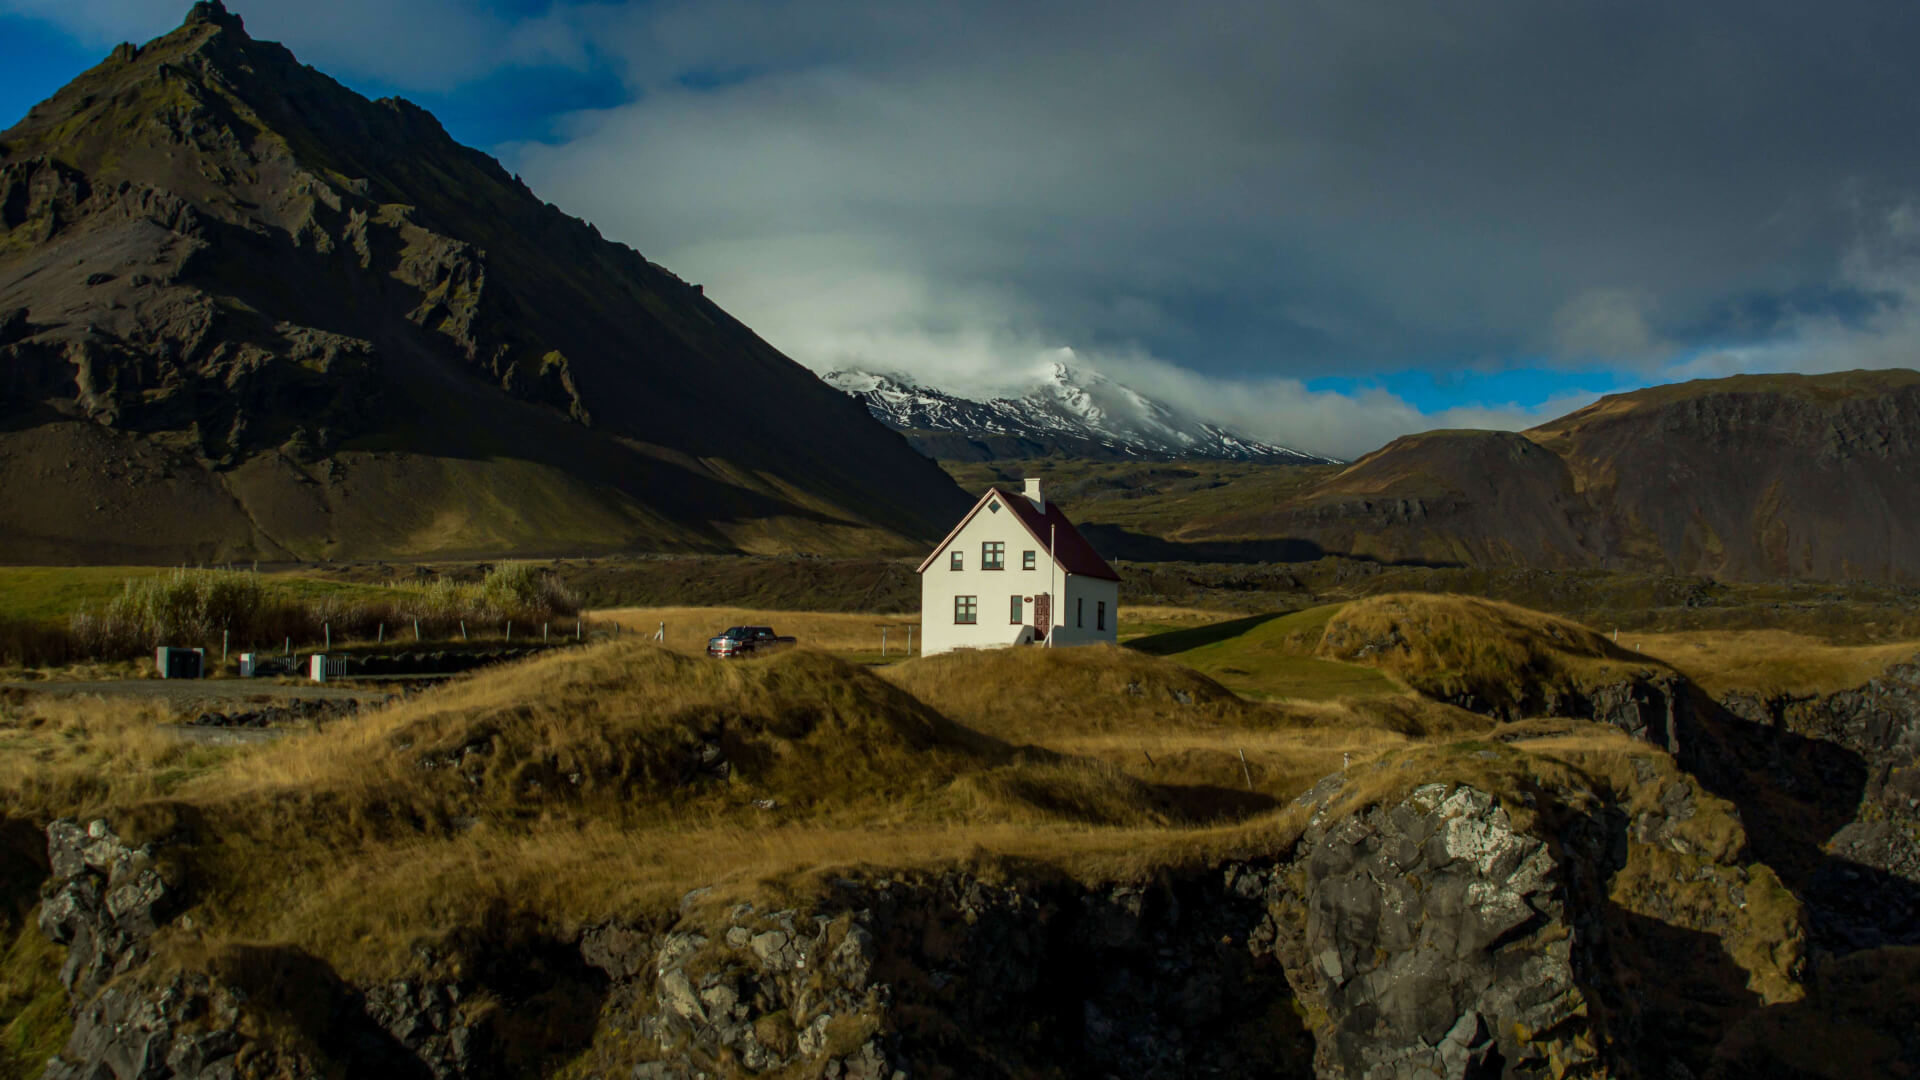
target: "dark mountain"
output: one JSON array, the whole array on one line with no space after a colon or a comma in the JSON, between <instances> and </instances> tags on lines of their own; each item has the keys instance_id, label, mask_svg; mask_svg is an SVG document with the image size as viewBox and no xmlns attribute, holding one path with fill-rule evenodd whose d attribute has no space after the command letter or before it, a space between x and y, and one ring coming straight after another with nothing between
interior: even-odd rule
<instances>
[{"instance_id":1,"label":"dark mountain","mask_svg":"<svg viewBox=\"0 0 1920 1080\"><path fill-rule=\"evenodd\" d=\"M1406 436L1274 506L1212 514L1181 531L1183 541L1283 538L1330 552L1397 561L1565 568L1595 566L1746 578L1920 579L1920 372L1889 369L1814 376L1768 375L1697 381L1617 395L1524 433L1448 430Z\"/></svg>"},{"instance_id":2,"label":"dark mountain","mask_svg":"<svg viewBox=\"0 0 1920 1080\"><path fill-rule=\"evenodd\" d=\"M920 384L905 376L843 370L826 375L826 381L860 399L877 419L904 434L925 455L947 461L979 462L1059 456L1106 462L1131 461L1212 460L1301 465L1331 463L1331 459L1255 440L1191 415L1090 370L1056 363L1021 396L975 400Z\"/></svg>"},{"instance_id":3,"label":"dark mountain","mask_svg":"<svg viewBox=\"0 0 1920 1080\"><path fill-rule=\"evenodd\" d=\"M659 549L901 551L939 534L967 501L942 473L840 392L827 387L673 274L541 200L490 157L455 143L429 113L396 98L370 102L246 31L219 3L200 3L179 29L142 47L123 45L0 136L0 491L0 560L25 561L161 560Z\"/></svg>"}]
</instances>

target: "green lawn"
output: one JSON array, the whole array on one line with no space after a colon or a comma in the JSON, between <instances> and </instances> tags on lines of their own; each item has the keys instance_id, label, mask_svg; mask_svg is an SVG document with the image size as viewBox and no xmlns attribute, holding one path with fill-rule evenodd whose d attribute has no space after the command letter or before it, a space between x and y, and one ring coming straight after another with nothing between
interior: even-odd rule
<instances>
[{"instance_id":1,"label":"green lawn","mask_svg":"<svg viewBox=\"0 0 1920 1080\"><path fill-rule=\"evenodd\" d=\"M1127 647L1168 658L1195 668L1245 697L1263 700L1327 700L1342 697L1402 694L1403 689L1380 671L1357 665L1311 656L1326 625L1341 605L1325 605L1289 614L1267 614L1237 619L1140 638L1128 643Z\"/></svg>"},{"instance_id":2,"label":"green lawn","mask_svg":"<svg viewBox=\"0 0 1920 1080\"><path fill-rule=\"evenodd\" d=\"M0 566L0 616L63 625L83 605L99 606L121 593L127 581L171 572L172 568L143 566ZM367 599L387 599L398 595L398 591L385 585L333 580L300 571L263 574L264 584L270 592L302 603L330 596L350 596Z\"/></svg>"},{"instance_id":3,"label":"green lawn","mask_svg":"<svg viewBox=\"0 0 1920 1080\"><path fill-rule=\"evenodd\" d=\"M147 577L166 572L167 568L132 566L97 566L63 567L24 566L20 567L0 567L0 616L62 624L83 603L101 603L121 593L125 582L133 578Z\"/></svg>"}]
</instances>

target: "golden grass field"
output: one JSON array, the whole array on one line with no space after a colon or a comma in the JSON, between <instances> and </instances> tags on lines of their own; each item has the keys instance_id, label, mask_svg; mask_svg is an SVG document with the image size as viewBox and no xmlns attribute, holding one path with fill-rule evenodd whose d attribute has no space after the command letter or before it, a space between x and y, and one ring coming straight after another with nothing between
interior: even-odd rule
<instances>
[{"instance_id":1,"label":"golden grass field","mask_svg":"<svg viewBox=\"0 0 1920 1080\"><path fill-rule=\"evenodd\" d=\"M1630 635L1635 648L1680 670L1713 695L1739 690L1766 696L1813 696L1861 686L1893 664L1920 659L1920 639L1869 645L1833 645L1813 637L1782 631L1757 630L1734 632L1696 632Z\"/></svg>"},{"instance_id":2,"label":"golden grass field","mask_svg":"<svg viewBox=\"0 0 1920 1080\"><path fill-rule=\"evenodd\" d=\"M906 628L902 617L699 608L632 608L596 613L636 631L630 636L484 671L365 714L266 744L213 749L182 742L154 706L17 693L0 699L0 819L42 827L53 816L106 814L131 837L175 835L163 858L195 883L192 911L153 939L162 962L209 963L249 942L291 942L355 979L393 979L422 964L416 944L437 943L435 963L462 964L461 929L510 922L564 935L604 918L659 916L695 887L714 887L707 901L802 896L836 871L963 864L985 874L1036 861L1091 882L1134 880L1156 869L1287 849L1306 822L1294 799L1327 774L1348 770L1342 813L1441 778L1511 795L1517 817L1540 786L1653 798L1631 761L1679 775L1666 757L1604 725L1547 719L1508 725L1434 701L1422 688L1588 680L1662 663L1755 686L1777 658L1808 654L1805 643L1777 637L1649 636L1640 655L1563 619L1465 598L1398 595L1274 617L1222 619L1189 609L1137 611L1130 647L982 650L876 664L879 627ZM65 1037L53 956L28 920L7 928L0 1000L17 1018L0 1035L28 1060ZM727 663L701 656L707 635L730 624L772 625L804 647ZM1782 685L1809 687L1871 674L1905 647L1825 652ZM1755 992L1783 1001L1799 991L1762 941L1729 944ZM1738 818L1704 792L1689 842L1730 858L1743 848ZM1747 921L1786 925L1797 904L1764 866L1751 865ZM1620 874L1616 903L1638 904L1634 883L1659 868ZM718 748L730 772L702 772L703 747ZM666 621L665 646L642 636Z\"/></svg>"}]
</instances>

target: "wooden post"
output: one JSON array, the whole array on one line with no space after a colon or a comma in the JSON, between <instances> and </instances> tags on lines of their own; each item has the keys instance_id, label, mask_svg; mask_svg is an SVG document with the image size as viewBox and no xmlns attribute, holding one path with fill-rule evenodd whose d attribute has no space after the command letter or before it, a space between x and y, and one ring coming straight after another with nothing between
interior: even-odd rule
<instances>
[{"instance_id":1,"label":"wooden post","mask_svg":"<svg viewBox=\"0 0 1920 1080\"><path fill-rule=\"evenodd\" d=\"M583 640L583 621L579 619L576 619L576 640L579 641Z\"/></svg>"},{"instance_id":2,"label":"wooden post","mask_svg":"<svg viewBox=\"0 0 1920 1080\"><path fill-rule=\"evenodd\" d=\"M421 639L418 617L414 617L412 620L416 643L418 643Z\"/></svg>"},{"instance_id":3,"label":"wooden post","mask_svg":"<svg viewBox=\"0 0 1920 1080\"><path fill-rule=\"evenodd\" d=\"M291 641L290 636L285 639L284 655L290 658L291 654Z\"/></svg>"},{"instance_id":4,"label":"wooden post","mask_svg":"<svg viewBox=\"0 0 1920 1080\"><path fill-rule=\"evenodd\" d=\"M906 654L910 659L913 654L913 626L909 623L907 630Z\"/></svg>"},{"instance_id":5,"label":"wooden post","mask_svg":"<svg viewBox=\"0 0 1920 1080\"><path fill-rule=\"evenodd\" d=\"M884 658L887 654L887 627L882 627L882 641L881 654Z\"/></svg>"},{"instance_id":6,"label":"wooden post","mask_svg":"<svg viewBox=\"0 0 1920 1080\"><path fill-rule=\"evenodd\" d=\"M221 660L223 665L226 663L228 658L229 630L223 629L223 636Z\"/></svg>"},{"instance_id":7,"label":"wooden post","mask_svg":"<svg viewBox=\"0 0 1920 1080\"><path fill-rule=\"evenodd\" d=\"M550 623L543 623L543 643L550 642Z\"/></svg>"},{"instance_id":8,"label":"wooden post","mask_svg":"<svg viewBox=\"0 0 1920 1080\"><path fill-rule=\"evenodd\" d=\"M468 634L463 619L459 621L460 630L462 635L462 640L464 641L468 640Z\"/></svg>"},{"instance_id":9,"label":"wooden post","mask_svg":"<svg viewBox=\"0 0 1920 1080\"><path fill-rule=\"evenodd\" d=\"M384 645L384 622L378 624L377 639L377 644Z\"/></svg>"},{"instance_id":10,"label":"wooden post","mask_svg":"<svg viewBox=\"0 0 1920 1080\"><path fill-rule=\"evenodd\" d=\"M331 652L330 622L328 623L323 623L323 629L325 637L325 645L326 651Z\"/></svg>"},{"instance_id":11,"label":"wooden post","mask_svg":"<svg viewBox=\"0 0 1920 1080\"><path fill-rule=\"evenodd\" d=\"M506 641L509 645L511 641L511 620L506 620Z\"/></svg>"},{"instance_id":12,"label":"wooden post","mask_svg":"<svg viewBox=\"0 0 1920 1080\"><path fill-rule=\"evenodd\" d=\"M1243 776L1246 783L1247 789L1251 791L1253 787L1246 759L1243 749L1238 751L1239 756L1243 769Z\"/></svg>"}]
</instances>

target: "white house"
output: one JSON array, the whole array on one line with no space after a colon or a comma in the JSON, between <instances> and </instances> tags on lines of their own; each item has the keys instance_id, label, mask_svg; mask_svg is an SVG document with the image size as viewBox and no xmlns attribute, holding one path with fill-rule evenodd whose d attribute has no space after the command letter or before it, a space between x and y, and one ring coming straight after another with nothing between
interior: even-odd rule
<instances>
[{"instance_id":1,"label":"white house","mask_svg":"<svg viewBox=\"0 0 1920 1080\"><path fill-rule=\"evenodd\" d=\"M983 648L1034 643L1073 645L1116 642L1119 576L1056 506L1044 500L1039 479L1027 479L1021 494L991 487L919 568L922 584L922 651L925 656L961 648Z\"/></svg>"}]
</instances>

